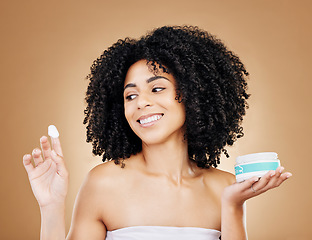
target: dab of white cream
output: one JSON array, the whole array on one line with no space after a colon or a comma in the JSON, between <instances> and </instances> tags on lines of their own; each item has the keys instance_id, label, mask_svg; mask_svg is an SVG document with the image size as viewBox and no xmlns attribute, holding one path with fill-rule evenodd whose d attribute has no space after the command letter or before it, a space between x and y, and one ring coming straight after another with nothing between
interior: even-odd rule
<instances>
[{"instance_id":1,"label":"dab of white cream","mask_svg":"<svg viewBox=\"0 0 312 240\"><path fill-rule=\"evenodd\" d=\"M48 128L48 135L53 138L57 138L59 137L59 133L57 129L54 125L50 125Z\"/></svg>"}]
</instances>

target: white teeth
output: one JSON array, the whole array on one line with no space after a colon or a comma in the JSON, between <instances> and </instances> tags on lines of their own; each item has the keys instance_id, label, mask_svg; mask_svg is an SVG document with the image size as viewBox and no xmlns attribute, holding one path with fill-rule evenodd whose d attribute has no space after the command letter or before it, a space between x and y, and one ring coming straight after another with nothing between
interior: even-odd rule
<instances>
[{"instance_id":1,"label":"white teeth","mask_svg":"<svg viewBox=\"0 0 312 240\"><path fill-rule=\"evenodd\" d=\"M143 124L150 123L150 122L159 120L162 116L163 115L155 115L153 116L152 116L142 120L140 120L140 124Z\"/></svg>"}]
</instances>

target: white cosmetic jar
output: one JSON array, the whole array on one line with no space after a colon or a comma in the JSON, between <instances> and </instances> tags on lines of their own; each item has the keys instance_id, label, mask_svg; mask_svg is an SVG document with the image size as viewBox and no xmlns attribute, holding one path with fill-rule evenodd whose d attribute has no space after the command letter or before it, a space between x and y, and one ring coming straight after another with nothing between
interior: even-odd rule
<instances>
[{"instance_id":1,"label":"white cosmetic jar","mask_svg":"<svg viewBox=\"0 0 312 240\"><path fill-rule=\"evenodd\" d=\"M261 152L259 153L248 154L246 155L240 156L236 158L235 173L237 182L241 182L255 176L260 177L264 176L268 171L272 170L276 170L280 165L280 161L276 152Z\"/></svg>"}]
</instances>

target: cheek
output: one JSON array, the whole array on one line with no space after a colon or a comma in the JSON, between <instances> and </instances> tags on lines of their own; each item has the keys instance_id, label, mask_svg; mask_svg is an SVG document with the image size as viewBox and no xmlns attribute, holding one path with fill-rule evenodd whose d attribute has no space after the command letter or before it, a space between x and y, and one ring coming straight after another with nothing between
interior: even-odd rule
<instances>
[{"instance_id":1,"label":"cheek","mask_svg":"<svg viewBox=\"0 0 312 240\"><path fill-rule=\"evenodd\" d=\"M177 116L180 120L180 122L181 120L184 124L186 116L185 112L185 108L183 104L182 103L178 103L178 105L177 103L175 107L176 111L176 118Z\"/></svg>"},{"instance_id":2,"label":"cheek","mask_svg":"<svg viewBox=\"0 0 312 240\"><path fill-rule=\"evenodd\" d=\"M124 105L124 114L127 121L129 124L129 111L128 106Z\"/></svg>"},{"instance_id":3,"label":"cheek","mask_svg":"<svg viewBox=\"0 0 312 240\"><path fill-rule=\"evenodd\" d=\"M134 120L132 119L133 113L133 106L132 108L131 104L125 104L124 107L124 114L126 119L129 124L130 124L131 120Z\"/></svg>"}]
</instances>

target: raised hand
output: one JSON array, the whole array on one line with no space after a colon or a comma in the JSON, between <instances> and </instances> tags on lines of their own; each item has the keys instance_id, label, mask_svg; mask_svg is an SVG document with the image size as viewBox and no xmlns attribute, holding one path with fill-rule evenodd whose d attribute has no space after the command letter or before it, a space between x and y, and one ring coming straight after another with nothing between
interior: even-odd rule
<instances>
[{"instance_id":1,"label":"raised hand","mask_svg":"<svg viewBox=\"0 0 312 240\"><path fill-rule=\"evenodd\" d=\"M49 205L58 204L64 204L65 198L67 193L68 185L68 172L65 166L63 159L63 155L59 138L55 134L53 138L51 136L52 150L48 139L45 135L40 138L41 151L39 148L35 148L32 153L32 156L29 154L24 155L23 159L23 163L28 175L32 190L34 195L37 200L40 207L44 207ZM33 156L34 166L31 161L31 157Z\"/></svg>"},{"instance_id":2,"label":"raised hand","mask_svg":"<svg viewBox=\"0 0 312 240\"><path fill-rule=\"evenodd\" d=\"M225 188L223 193L222 200L228 203L239 206L243 204L246 200L259 195L271 189L275 188L279 186L287 179L293 175L288 172L282 173L285 167L278 167L275 171L271 170L259 179L258 177L253 177L243 182L239 183L235 183Z\"/></svg>"}]
</instances>

